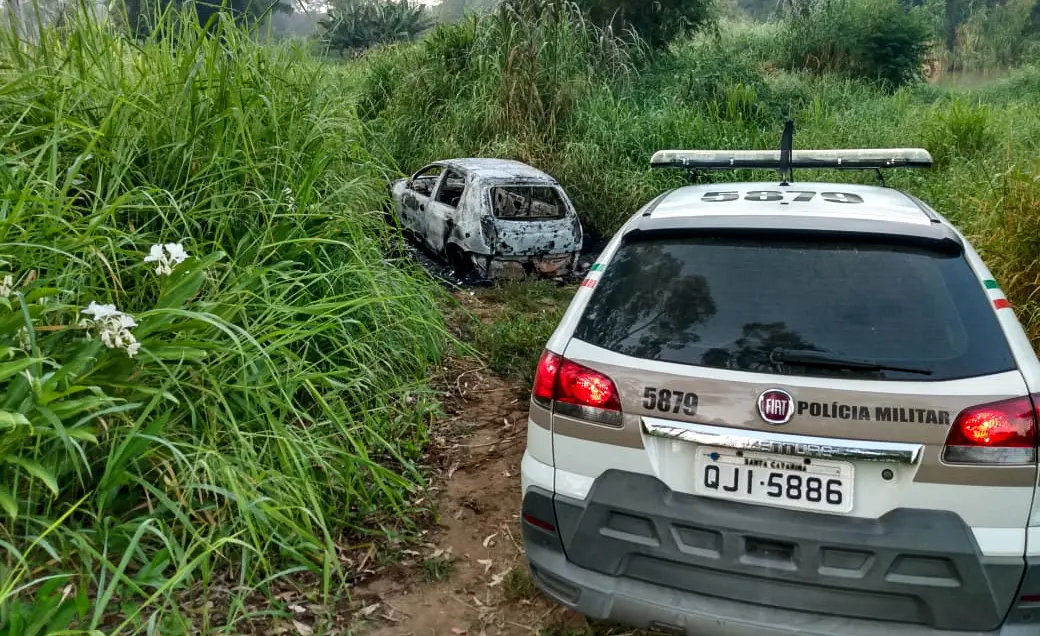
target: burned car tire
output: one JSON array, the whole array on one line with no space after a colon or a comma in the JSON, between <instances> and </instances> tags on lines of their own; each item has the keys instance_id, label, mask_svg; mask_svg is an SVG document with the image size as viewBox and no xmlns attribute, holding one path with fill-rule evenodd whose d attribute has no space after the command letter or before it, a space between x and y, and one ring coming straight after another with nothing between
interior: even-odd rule
<instances>
[{"instance_id":1,"label":"burned car tire","mask_svg":"<svg viewBox=\"0 0 1040 636\"><path fill-rule=\"evenodd\" d=\"M449 244L446 249L446 258L448 263L458 278L466 278L474 271L474 267L471 254L454 244Z\"/></svg>"}]
</instances>

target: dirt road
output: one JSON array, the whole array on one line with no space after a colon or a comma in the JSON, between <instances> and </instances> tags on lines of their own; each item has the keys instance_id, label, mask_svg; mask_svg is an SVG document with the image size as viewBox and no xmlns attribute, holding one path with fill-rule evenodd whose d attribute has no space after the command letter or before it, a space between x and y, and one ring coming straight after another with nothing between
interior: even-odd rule
<instances>
[{"instance_id":1,"label":"dirt road","mask_svg":"<svg viewBox=\"0 0 1040 636\"><path fill-rule=\"evenodd\" d=\"M351 632L366 636L517 636L521 635L562 636L625 634L631 631L593 623L545 599L530 580L524 560L519 531L520 491L520 464L525 444L529 387L482 369L462 370L445 406L450 416L431 432L433 443L430 455L439 515L437 526L429 531L429 543L420 550L410 551L401 563L355 589L354 601L363 603Z\"/></svg>"}]
</instances>

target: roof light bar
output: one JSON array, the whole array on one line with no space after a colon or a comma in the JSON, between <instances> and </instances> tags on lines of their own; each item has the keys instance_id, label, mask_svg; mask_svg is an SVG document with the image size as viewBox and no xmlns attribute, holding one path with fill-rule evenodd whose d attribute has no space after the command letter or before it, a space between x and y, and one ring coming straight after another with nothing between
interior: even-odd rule
<instances>
[{"instance_id":1,"label":"roof light bar","mask_svg":"<svg viewBox=\"0 0 1040 636\"><path fill-rule=\"evenodd\" d=\"M815 150L790 150L790 164L783 161L781 150L662 150L655 152L651 160L651 168L681 168L691 170L717 170L762 169L788 170L796 168L833 169L852 169L871 170L893 168L930 168L934 164L930 152L921 148L896 148L892 149L837 149Z\"/></svg>"}]
</instances>

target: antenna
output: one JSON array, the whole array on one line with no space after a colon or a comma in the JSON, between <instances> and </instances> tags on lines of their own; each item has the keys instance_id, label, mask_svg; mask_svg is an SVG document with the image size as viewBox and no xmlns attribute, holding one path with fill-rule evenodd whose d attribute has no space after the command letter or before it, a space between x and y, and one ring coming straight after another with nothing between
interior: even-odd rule
<instances>
[{"instance_id":1,"label":"antenna","mask_svg":"<svg viewBox=\"0 0 1040 636\"><path fill-rule=\"evenodd\" d=\"M792 160L794 125L793 120L788 119L785 124L781 140L779 170L781 178L781 186L789 186L789 181L793 181L793 171Z\"/></svg>"}]
</instances>

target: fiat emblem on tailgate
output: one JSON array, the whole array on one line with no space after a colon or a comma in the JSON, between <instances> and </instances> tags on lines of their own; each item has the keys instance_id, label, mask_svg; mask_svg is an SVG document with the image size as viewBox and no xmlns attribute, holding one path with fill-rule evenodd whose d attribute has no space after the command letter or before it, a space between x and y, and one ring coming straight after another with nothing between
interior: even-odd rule
<instances>
[{"instance_id":1,"label":"fiat emblem on tailgate","mask_svg":"<svg viewBox=\"0 0 1040 636\"><path fill-rule=\"evenodd\" d=\"M760 416L768 423L774 425L781 425L787 423L792 417L794 410L794 400L792 396L785 391L778 389L769 389L760 394L758 401L758 408Z\"/></svg>"}]
</instances>

